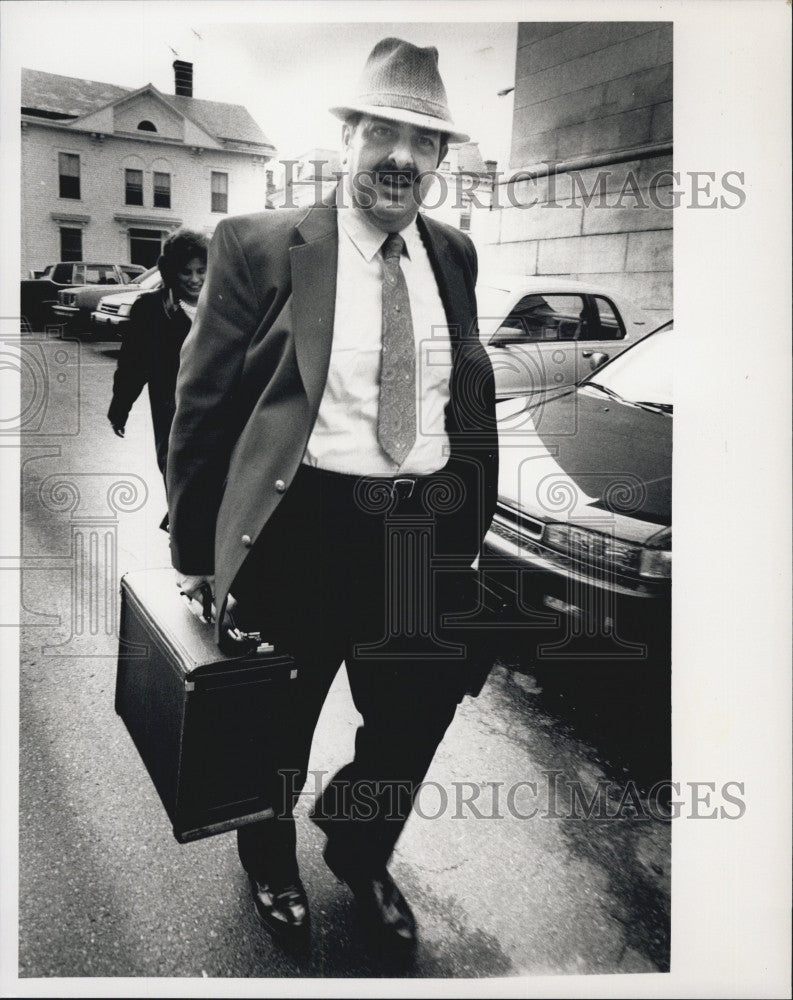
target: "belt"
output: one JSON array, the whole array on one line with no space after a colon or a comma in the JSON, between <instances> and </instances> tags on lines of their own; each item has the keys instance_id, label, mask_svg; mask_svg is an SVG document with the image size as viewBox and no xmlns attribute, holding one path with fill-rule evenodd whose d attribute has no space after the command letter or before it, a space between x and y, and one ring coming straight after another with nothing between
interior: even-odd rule
<instances>
[{"instance_id":1,"label":"belt","mask_svg":"<svg viewBox=\"0 0 793 1000\"><path fill-rule=\"evenodd\" d=\"M390 497L392 502L397 503L409 500L420 495L422 485L431 482L444 470L425 475L401 475L393 477L373 475L341 473L303 464L300 468L298 475L307 480L323 481L332 488L343 488L352 491L364 486L378 492L382 491L381 495Z\"/></svg>"}]
</instances>

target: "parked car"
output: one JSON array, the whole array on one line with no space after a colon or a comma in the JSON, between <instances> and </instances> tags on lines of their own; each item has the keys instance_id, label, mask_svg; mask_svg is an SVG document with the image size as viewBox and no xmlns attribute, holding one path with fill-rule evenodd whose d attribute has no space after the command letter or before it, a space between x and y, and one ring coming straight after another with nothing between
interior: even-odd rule
<instances>
[{"instance_id":1,"label":"parked car","mask_svg":"<svg viewBox=\"0 0 793 1000\"><path fill-rule=\"evenodd\" d=\"M510 603L515 626L538 660L669 660L672 550L671 491L672 447L672 323L652 332L571 388L560 393L520 397L498 404L500 467L497 510L486 539L480 563L488 588Z\"/></svg>"},{"instance_id":2,"label":"parked car","mask_svg":"<svg viewBox=\"0 0 793 1000\"><path fill-rule=\"evenodd\" d=\"M21 317L31 329L40 330L47 326L62 323L63 319L54 312L60 290L89 284L102 285L107 292L107 284L124 285L144 270L140 265L80 262L60 262L51 266L50 272L41 278L21 280Z\"/></svg>"},{"instance_id":3,"label":"parked car","mask_svg":"<svg viewBox=\"0 0 793 1000\"><path fill-rule=\"evenodd\" d=\"M599 286L569 279L507 275L496 277L480 276L477 288L480 336L494 366L497 396L501 399L573 385L586 374L622 352L651 328L648 318L636 304Z\"/></svg>"},{"instance_id":4,"label":"parked car","mask_svg":"<svg viewBox=\"0 0 793 1000\"><path fill-rule=\"evenodd\" d=\"M111 330L117 337L121 338L125 327L129 321L130 312L133 304L140 294L158 288L162 285L162 278L156 266L149 269L135 279L124 291L104 296L100 299L95 310L91 315L91 321L96 330Z\"/></svg>"},{"instance_id":5,"label":"parked car","mask_svg":"<svg viewBox=\"0 0 793 1000\"><path fill-rule=\"evenodd\" d=\"M145 269L137 265L119 265L114 268L96 268L94 274L87 270L85 284L58 291L57 301L53 307L53 312L60 320L65 322L70 332L81 333L92 332L91 315L96 308L100 300L108 292L108 285L116 286L128 284L144 273Z\"/></svg>"}]
</instances>

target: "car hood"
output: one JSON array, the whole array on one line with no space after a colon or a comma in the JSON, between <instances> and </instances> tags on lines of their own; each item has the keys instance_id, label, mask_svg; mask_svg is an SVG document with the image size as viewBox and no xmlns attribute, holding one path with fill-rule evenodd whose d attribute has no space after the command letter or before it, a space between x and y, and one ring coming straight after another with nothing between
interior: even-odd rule
<instances>
[{"instance_id":1,"label":"car hood","mask_svg":"<svg viewBox=\"0 0 793 1000\"><path fill-rule=\"evenodd\" d=\"M499 409L500 470L499 501L543 521L568 521L598 528L598 523L613 524L618 536L642 541L671 523L672 416L653 412L578 388L540 401L514 400Z\"/></svg>"},{"instance_id":2,"label":"car hood","mask_svg":"<svg viewBox=\"0 0 793 1000\"><path fill-rule=\"evenodd\" d=\"M116 305L132 304L146 289L142 288L138 286L134 286L134 290L131 290L103 295L101 300Z\"/></svg>"},{"instance_id":3,"label":"car hood","mask_svg":"<svg viewBox=\"0 0 793 1000\"><path fill-rule=\"evenodd\" d=\"M114 286L105 284L84 284L69 286L66 290L76 295L78 300L81 298L100 298L107 294L116 294L111 290ZM116 290L125 286L115 285Z\"/></svg>"}]
</instances>

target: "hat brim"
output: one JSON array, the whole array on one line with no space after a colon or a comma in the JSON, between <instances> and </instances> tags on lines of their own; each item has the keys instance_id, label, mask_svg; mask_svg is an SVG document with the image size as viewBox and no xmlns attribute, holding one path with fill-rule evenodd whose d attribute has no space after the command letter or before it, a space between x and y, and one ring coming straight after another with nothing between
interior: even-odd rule
<instances>
[{"instance_id":1,"label":"hat brim","mask_svg":"<svg viewBox=\"0 0 793 1000\"><path fill-rule=\"evenodd\" d=\"M329 109L331 113L341 120L345 120L352 115L360 114L392 120L438 131L444 134L448 142L457 143L464 143L470 141L470 136L456 130L454 125L442 119L398 108L375 105L362 105L354 105L333 107Z\"/></svg>"}]
</instances>

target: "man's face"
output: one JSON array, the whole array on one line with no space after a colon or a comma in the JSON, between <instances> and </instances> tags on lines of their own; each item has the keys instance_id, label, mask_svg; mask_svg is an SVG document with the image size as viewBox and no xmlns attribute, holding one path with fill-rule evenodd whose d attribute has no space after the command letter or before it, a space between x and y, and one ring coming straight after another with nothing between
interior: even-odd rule
<instances>
[{"instance_id":1,"label":"man's face","mask_svg":"<svg viewBox=\"0 0 793 1000\"><path fill-rule=\"evenodd\" d=\"M432 183L432 174L445 154L447 148L440 132L404 123L364 115L356 125L344 124L343 137L347 191L354 203L376 227L386 232L398 232L412 222L424 197Z\"/></svg>"}]
</instances>

